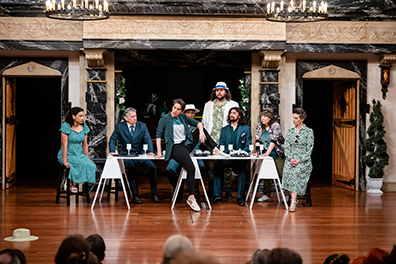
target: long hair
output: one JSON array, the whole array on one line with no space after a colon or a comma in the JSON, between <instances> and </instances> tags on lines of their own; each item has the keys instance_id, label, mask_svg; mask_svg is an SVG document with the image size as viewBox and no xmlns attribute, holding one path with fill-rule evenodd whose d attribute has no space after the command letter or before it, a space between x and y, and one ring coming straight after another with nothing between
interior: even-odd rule
<instances>
[{"instance_id":1,"label":"long hair","mask_svg":"<svg viewBox=\"0 0 396 264\"><path fill-rule=\"evenodd\" d=\"M260 122L262 131L266 130L265 129L265 125L261 122L261 118L264 114L265 117L265 113L263 110L260 115ZM277 120L273 118L272 117L268 124L268 125L271 129L272 124L276 122L277 122Z\"/></svg>"},{"instance_id":2,"label":"long hair","mask_svg":"<svg viewBox=\"0 0 396 264\"><path fill-rule=\"evenodd\" d=\"M247 125L247 121L245 116L244 115L243 111L238 107L234 107L230 109L228 114L227 121L229 123L231 123L230 118L230 114L232 110L236 110L238 113L240 118L238 123L240 126L245 125Z\"/></svg>"},{"instance_id":3,"label":"long hair","mask_svg":"<svg viewBox=\"0 0 396 264\"><path fill-rule=\"evenodd\" d=\"M226 92L225 99L228 101L232 100L232 95L230 90L225 89ZM212 101L217 98L215 92L216 89L213 89L211 94L210 97L210 101Z\"/></svg>"},{"instance_id":4,"label":"long hair","mask_svg":"<svg viewBox=\"0 0 396 264\"><path fill-rule=\"evenodd\" d=\"M85 110L80 107L74 107L70 109L66 116L65 121L66 122L70 124L70 126L73 126L74 122L73 117L72 118L73 114L75 117L79 112L83 112Z\"/></svg>"}]
</instances>

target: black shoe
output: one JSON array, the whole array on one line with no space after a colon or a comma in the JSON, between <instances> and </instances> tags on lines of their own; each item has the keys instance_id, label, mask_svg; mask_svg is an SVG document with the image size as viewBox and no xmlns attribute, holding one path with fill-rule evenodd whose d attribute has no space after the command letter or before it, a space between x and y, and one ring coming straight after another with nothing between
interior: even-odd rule
<instances>
[{"instance_id":1,"label":"black shoe","mask_svg":"<svg viewBox=\"0 0 396 264\"><path fill-rule=\"evenodd\" d=\"M232 192L226 192L225 197L228 199L232 199L233 197L234 196L230 193Z\"/></svg>"},{"instance_id":2,"label":"black shoe","mask_svg":"<svg viewBox=\"0 0 396 264\"><path fill-rule=\"evenodd\" d=\"M211 203L213 204L217 204L221 202L222 202L222 198L220 197L215 197L212 201Z\"/></svg>"},{"instance_id":3,"label":"black shoe","mask_svg":"<svg viewBox=\"0 0 396 264\"><path fill-rule=\"evenodd\" d=\"M245 206L245 200L242 198L238 198L237 200L237 204L241 206Z\"/></svg>"},{"instance_id":4,"label":"black shoe","mask_svg":"<svg viewBox=\"0 0 396 264\"><path fill-rule=\"evenodd\" d=\"M156 203L160 203L160 201L157 195L152 195L151 197L151 201L155 202Z\"/></svg>"},{"instance_id":5,"label":"black shoe","mask_svg":"<svg viewBox=\"0 0 396 264\"><path fill-rule=\"evenodd\" d=\"M138 204L142 204L142 202L138 196L136 195L134 196L133 197L132 202Z\"/></svg>"}]
</instances>

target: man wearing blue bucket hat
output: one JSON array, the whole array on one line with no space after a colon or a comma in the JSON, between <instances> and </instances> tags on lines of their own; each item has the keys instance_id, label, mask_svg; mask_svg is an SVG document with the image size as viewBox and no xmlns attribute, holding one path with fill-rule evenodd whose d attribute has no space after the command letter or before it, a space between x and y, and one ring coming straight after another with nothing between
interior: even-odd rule
<instances>
[{"instance_id":1,"label":"man wearing blue bucket hat","mask_svg":"<svg viewBox=\"0 0 396 264\"><path fill-rule=\"evenodd\" d=\"M225 82L217 82L211 93L209 101L205 104L203 112L202 121L203 124L208 133L214 141L218 144L220 139L221 129L228 125L227 119L230 109L234 107L239 107L238 103L232 100L232 96L230 91ZM208 171L210 184L209 185L209 193L211 196L213 187L212 181L213 179L213 169L215 162L210 160L208 163L209 169ZM231 188L232 183L231 181L232 169L226 169L224 175L224 188ZM232 198L231 193L226 193L227 198Z\"/></svg>"}]
</instances>

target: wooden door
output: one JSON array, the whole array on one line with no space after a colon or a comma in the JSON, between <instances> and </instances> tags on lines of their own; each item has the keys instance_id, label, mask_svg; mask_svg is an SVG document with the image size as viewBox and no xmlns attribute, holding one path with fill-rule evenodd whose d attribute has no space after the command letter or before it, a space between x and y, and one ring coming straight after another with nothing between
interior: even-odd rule
<instances>
[{"instance_id":1,"label":"wooden door","mask_svg":"<svg viewBox=\"0 0 396 264\"><path fill-rule=\"evenodd\" d=\"M338 83L334 83L333 88L333 136L332 159L332 184L349 189L355 189L355 162L356 154L355 155L356 146L356 88L352 85Z\"/></svg>"},{"instance_id":2,"label":"wooden door","mask_svg":"<svg viewBox=\"0 0 396 264\"><path fill-rule=\"evenodd\" d=\"M16 80L12 78L6 78L5 93L5 101L4 99L5 106L5 141L4 139L5 147L5 188L9 188L15 184L16 178L16 127L17 123L16 118Z\"/></svg>"}]
</instances>

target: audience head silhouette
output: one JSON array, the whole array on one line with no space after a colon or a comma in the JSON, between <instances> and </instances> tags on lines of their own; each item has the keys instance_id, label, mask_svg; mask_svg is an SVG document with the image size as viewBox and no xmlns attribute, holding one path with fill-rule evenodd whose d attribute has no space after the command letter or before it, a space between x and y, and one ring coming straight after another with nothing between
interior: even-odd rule
<instances>
[{"instance_id":1,"label":"audience head silhouette","mask_svg":"<svg viewBox=\"0 0 396 264\"><path fill-rule=\"evenodd\" d=\"M64 239L59 248L57 254L55 258L55 264L83 264L94 263L89 261L90 255L90 246L82 235L74 234L76 235L71 235Z\"/></svg>"},{"instance_id":2,"label":"audience head silhouette","mask_svg":"<svg viewBox=\"0 0 396 264\"><path fill-rule=\"evenodd\" d=\"M184 252L179 254L175 257L170 260L169 264L219 264L222 263L215 258L211 256L206 255L195 252Z\"/></svg>"},{"instance_id":3,"label":"audience head silhouette","mask_svg":"<svg viewBox=\"0 0 396 264\"><path fill-rule=\"evenodd\" d=\"M87 242L89 243L91 248L91 252L96 255L99 261L101 262L104 260L105 256L105 252L106 248L105 243L103 239L100 235L96 234L92 234L86 238Z\"/></svg>"},{"instance_id":4,"label":"audience head silhouette","mask_svg":"<svg viewBox=\"0 0 396 264\"><path fill-rule=\"evenodd\" d=\"M267 264L302 264L302 259L300 255L294 251L290 249L286 248L275 248L270 251L267 257Z\"/></svg>"},{"instance_id":5,"label":"audience head silhouette","mask_svg":"<svg viewBox=\"0 0 396 264\"><path fill-rule=\"evenodd\" d=\"M251 264L266 264L268 256L271 251L268 249L258 249L253 255L251 260L250 263Z\"/></svg>"},{"instance_id":6,"label":"audience head silhouette","mask_svg":"<svg viewBox=\"0 0 396 264\"><path fill-rule=\"evenodd\" d=\"M0 264L26 264L26 258L25 256L20 250L16 249L5 249L1 251L0 252Z\"/></svg>"},{"instance_id":7,"label":"audience head silhouette","mask_svg":"<svg viewBox=\"0 0 396 264\"><path fill-rule=\"evenodd\" d=\"M342 255L337 254L333 254L326 258L324 264L348 264L350 260L349 256L345 254L340 254Z\"/></svg>"},{"instance_id":8,"label":"audience head silhouette","mask_svg":"<svg viewBox=\"0 0 396 264\"><path fill-rule=\"evenodd\" d=\"M194 252L195 250L192 243L191 242L187 237L179 234L177 234L169 237L166 241L164 245L163 252L163 264L169 263L170 260L179 254L185 252Z\"/></svg>"}]
</instances>

